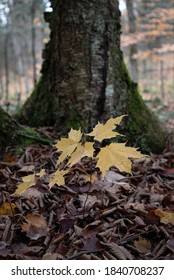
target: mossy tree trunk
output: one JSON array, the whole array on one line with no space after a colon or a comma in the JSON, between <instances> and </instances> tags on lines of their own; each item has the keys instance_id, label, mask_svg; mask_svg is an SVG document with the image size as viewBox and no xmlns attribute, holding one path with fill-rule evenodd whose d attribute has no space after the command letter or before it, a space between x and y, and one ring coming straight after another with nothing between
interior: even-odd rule
<instances>
[{"instance_id":1,"label":"mossy tree trunk","mask_svg":"<svg viewBox=\"0 0 174 280\"><path fill-rule=\"evenodd\" d=\"M4 151L6 146L9 145L13 144L15 140L14 137L16 132L19 127L17 123L0 107L0 158L3 151Z\"/></svg>"},{"instance_id":2,"label":"mossy tree trunk","mask_svg":"<svg viewBox=\"0 0 174 280\"><path fill-rule=\"evenodd\" d=\"M67 131L72 127L76 128L80 126L87 131L91 130L94 125L99 121L105 120L112 116L116 116L124 114L128 114L126 125L124 130L130 143L136 143L145 151L149 149L153 151L160 151L164 146L164 134L158 121L145 105L137 90L137 86L130 78L124 63L122 53L120 47L120 35L121 31L120 20L120 13L118 5L118 0L51 0L53 11L45 14L46 21L49 22L51 33L49 42L46 46L43 55L44 59L41 72L42 74L40 81L18 115L18 119L22 122L33 126L48 125L56 125L59 131Z\"/></svg>"}]
</instances>

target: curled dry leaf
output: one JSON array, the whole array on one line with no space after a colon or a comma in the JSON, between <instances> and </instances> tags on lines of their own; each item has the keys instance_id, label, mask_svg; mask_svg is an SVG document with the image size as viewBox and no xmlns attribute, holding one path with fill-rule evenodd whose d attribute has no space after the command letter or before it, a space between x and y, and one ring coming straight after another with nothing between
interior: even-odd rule
<instances>
[{"instance_id":1,"label":"curled dry leaf","mask_svg":"<svg viewBox=\"0 0 174 280\"><path fill-rule=\"evenodd\" d=\"M44 216L36 214L30 213L29 212L25 218L26 222L25 221L22 225L22 231L26 232L26 234L30 239L35 240L36 240L41 237L46 236L49 234L49 228L48 228L46 220Z\"/></svg>"},{"instance_id":2,"label":"curled dry leaf","mask_svg":"<svg viewBox=\"0 0 174 280\"><path fill-rule=\"evenodd\" d=\"M98 198L94 195L93 195L88 196L87 194L82 194L78 196L80 197L79 198L81 205L81 207L87 209L85 210L89 209L88 210L93 207L94 204L97 203L101 204L101 200L97 199Z\"/></svg>"},{"instance_id":3,"label":"curled dry leaf","mask_svg":"<svg viewBox=\"0 0 174 280\"><path fill-rule=\"evenodd\" d=\"M108 171L107 171L104 177L104 178L107 182L111 182L114 183L125 179L126 177L118 173L111 170L110 170Z\"/></svg>"},{"instance_id":4,"label":"curled dry leaf","mask_svg":"<svg viewBox=\"0 0 174 280\"><path fill-rule=\"evenodd\" d=\"M28 199L42 197L43 195L44 194L40 192L40 191L33 187L32 187L30 188L29 188L22 193L22 196Z\"/></svg>"},{"instance_id":5,"label":"curled dry leaf","mask_svg":"<svg viewBox=\"0 0 174 280\"><path fill-rule=\"evenodd\" d=\"M117 244L112 242L113 243L106 243L100 242L103 246L104 244L104 247L108 248L110 253L111 254L116 257L116 258L120 260L124 260L128 259L127 255L127 251L126 254L125 255L125 250L128 251L124 248L124 250L122 249L123 247L118 245Z\"/></svg>"}]
</instances>

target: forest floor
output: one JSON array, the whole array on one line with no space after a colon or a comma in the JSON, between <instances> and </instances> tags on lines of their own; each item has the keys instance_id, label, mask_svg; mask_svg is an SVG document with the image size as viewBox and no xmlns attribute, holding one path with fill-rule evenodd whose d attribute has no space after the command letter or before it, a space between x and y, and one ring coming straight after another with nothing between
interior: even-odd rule
<instances>
[{"instance_id":1,"label":"forest floor","mask_svg":"<svg viewBox=\"0 0 174 280\"><path fill-rule=\"evenodd\" d=\"M169 136L164 152L159 155L152 154L148 157L134 160L132 166L132 174L121 173L113 166L103 178L97 168L92 168L93 174L90 167L94 164L90 158L85 158L73 167L67 176L64 185L54 185L50 190L49 185L50 176L56 171L56 164L59 154L54 146L40 145L33 145L26 147L23 153L18 156L13 156L11 149L7 151L0 164L0 259L78 259L93 260L132 259L136 260L163 259L174 259L174 148L171 144ZM20 194L15 194L18 185L25 176L36 174L43 168L47 171L41 178L36 175L36 180L24 183L31 187ZM52 128L46 128L41 131L56 143L58 137ZM88 179L85 178L88 173Z\"/></svg>"}]
</instances>

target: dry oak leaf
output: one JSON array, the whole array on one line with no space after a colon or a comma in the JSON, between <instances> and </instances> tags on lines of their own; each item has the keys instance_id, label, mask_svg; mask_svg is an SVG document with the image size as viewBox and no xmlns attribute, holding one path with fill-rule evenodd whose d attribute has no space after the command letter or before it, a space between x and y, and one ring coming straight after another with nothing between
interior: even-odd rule
<instances>
[{"instance_id":1,"label":"dry oak leaf","mask_svg":"<svg viewBox=\"0 0 174 280\"><path fill-rule=\"evenodd\" d=\"M23 193L26 189L32 186L36 183L35 178L35 174L32 174L24 177L22 177L23 183L20 184L16 187L18 187L16 191L15 190L15 194L19 194Z\"/></svg>"},{"instance_id":2,"label":"dry oak leaf","mask_svg":"<svg viewBox=\"0 0 174 280\"><path fill-rule=\"evenodd\" d=\"M97 125L96 125L91 133L85 135L92 136L94 136L94 139L101 142L104 139L112 138L113 137L117 137L115 136L120 135L119 133L112 131L114 130L116 125L119 125L122 119L125 115L122 115L122 116L114 118L110 118L105 124L101 124L99 121Z\"/></svg>"},{"instance_id":3,"label":"dry oak leaf","mask_svg":"<svg viewBox=\"0 0 174 280\"><path fill-rule=\"evenodd\" d=\"M26 232L26 236L33 240L36 240L41 237L46 236L47 236L49 232L49 228L47 225L47 223L45 217L41 215L37 214L28 213L26 217L25 216L26 223L23 223L22 226L22 231Z\"/></svg>"},{"instance_id":4,"label":"dry oak leaf","mask_svg":"<svg viewBox=\"0 0 174 280\"><path fill-rule=\"evenodd\" d=\"M160 217L160 219L161 223L166 224L170 223L174 224L174 212L168 211L164 211L161 209L156 209L154 212L156 216Z\"/></svg>"},{"instance_id":5,"label":"dry oak leaf","mask_svg":"<svg viewBox=\"0 0 174 280\"><path fill-rule=\"evenodd\" d=\"M66 156L70 156L74 151L77 147L81 139L82 135L82 134L81 130L77 130L71 129L69 133L68 134L68 138L63 138L55 145L58 150L62 152L57 162L57 164L61 163L63 161L68 157Z\"/></svg>"},{"instance_id":6,"label":"dry oak leaf","mask_svg":"<svg viewBox=\"0 0 174 280\"><path fill-rule=\"evenodd\" d=\"M124 172L131 173L131 167L132 163L130 159L128 158L140 158L145 156L139 152L136 148L130 147L125 146L125 143L111 143L111 144L101 149L97 156L98 159L96 167L100 167L99 168L103 174L104 175L108 169L112 166L118 167L119 171Z\"/></svg>"}]
</instances>

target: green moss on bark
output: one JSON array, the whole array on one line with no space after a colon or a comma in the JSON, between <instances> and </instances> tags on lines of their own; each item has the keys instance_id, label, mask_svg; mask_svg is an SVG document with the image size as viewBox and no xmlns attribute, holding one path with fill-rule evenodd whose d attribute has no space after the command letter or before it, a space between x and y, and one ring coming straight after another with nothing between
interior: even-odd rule
<instances>
[{"instance_id":1,"label":"green moss on bark","mask_svg":"<svg viewBox=\"0 0 174 280\"><path fill-rule=\"evenodd\" d=\"M15 141L15 133L18 128L18 124L11 118L10 117L1 107L0 110L0 155L4 151L8 143L9 144L13 144Z\"/></svg>"},{"instance_id":2,"label":"green moss on bark","mask_svg":"<svg viewBox=\"0 0 174 280\"><path fill-rule=\"evenodd\" d=\"M132 146L140 147L141 151L145 153L149 153L151 152L158 153L162 152L165 146L165 143L167 132L157 117L147 106L144 102L140 94L138 89L137 84L132 81L127 70L125 64L122 68L122 73L126 79L127 87L126 102L125 112L123 108L122 114L128 114L124 121L123 128L119 129L126 135L126 139L128 140L128 144Z\"/></svg>"},{"instance_id":3,"label":"green moss on bark","mask_svg":"<svg viewBox=\"0 0 174 280\"><path fill-rule=\"evenodd\" d=\"M53 118L53 110L52 112L53 104L53 100L51 96L51 92L52 91L48 92L48 87L47 80L42 78L40 78L30 97L27 100L22 108L16 113L14 117L22 124L26 124L32 126L36 126L49 125Z\"/></svg>"}]
</instances>

